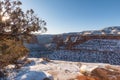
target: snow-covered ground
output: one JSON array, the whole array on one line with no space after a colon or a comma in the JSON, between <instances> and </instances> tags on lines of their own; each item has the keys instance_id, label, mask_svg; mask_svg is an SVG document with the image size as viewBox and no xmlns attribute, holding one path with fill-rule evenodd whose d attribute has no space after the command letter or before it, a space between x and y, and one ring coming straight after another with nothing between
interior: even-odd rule
<instances>
[{"instance_id":1,"label":"snow-covered ground","mask_svg":"<svg viewBox=\"0 0 120 80\"><path fill-rule=\"evenodd\" d=\"M90 63L74 62L66 61L50 60L49 62L44 60L40 58L29 58L29 60L33 61L20 69L16 70L15 70L9 74L8 79L9 80L44 80L44 78L49 78L51 80L66 80L75 79L77 75L82 75L80 71L91 71L97 67L104 67L110 64L96 63Z\"/></svg>"},{"instance_id":2,"label":"snow-covered ground","mask_svg":"<svg viewBox=\"0 0 120 80\"><path fill-rule=\"evenodd\" d=\"M17 72L16 71L11 73L8 78L8 80L43 80L43 78L47 77L51 79L52 80L53 80L52 78L54 77L54 80L67 80L67 79L75 77L79 74L80 74L80 70L81 64L80 62L71 62L59 61L55 61L51 60L50 62L45 61L40 58L30 58L28 59L33 61L29 64L23 67Z\"/></svg>"}]
</instances>

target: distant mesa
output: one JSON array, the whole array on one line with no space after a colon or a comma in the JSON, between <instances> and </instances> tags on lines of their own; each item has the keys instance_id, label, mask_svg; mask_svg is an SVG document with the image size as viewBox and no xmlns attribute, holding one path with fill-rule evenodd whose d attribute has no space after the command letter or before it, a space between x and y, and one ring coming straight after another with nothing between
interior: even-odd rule
<instances>
[{"instance_id":1,"label":"distant mesa","mask_svg":"<svg viewBox=\"0 0 120 80\"><path fill-rule=\"evenodd\" d=\"M62 35L120 35L120 26L109 26L111 27L107 27L100 30L92 30L79 32L75 32L65 33Z\"/></svg>"},{"instance_id":2,"label":"distant mesa","mask_svg":"<svg viewBox=\"0 0 120 80\"><path fill-rule=\"evenodd\" d=\"M109 34L114 35L120 35L120 26L111 26L113 27L108 27L101 30L97 30L89 31L85 31L81 32L83 36L84 35L102 35L100 34L105 35L111 35Z\"/></svg>"}]
</instances>

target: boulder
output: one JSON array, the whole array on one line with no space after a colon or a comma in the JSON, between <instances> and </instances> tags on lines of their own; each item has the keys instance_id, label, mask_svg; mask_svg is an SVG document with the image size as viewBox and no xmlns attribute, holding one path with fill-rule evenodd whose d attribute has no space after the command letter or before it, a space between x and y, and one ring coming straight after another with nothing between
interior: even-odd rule
<instances>
[{"instance_id":1,"label":"boulder","mask_svg":"<svg viewBox=\"0 0 120 80\"><path fill-rule=\"evenodd\" d=\"M94 69L91 73L91 76L99 78L101 80L120 80L120 72L108 69L102 68L98 68Z\"/></svg>"}]
</instances>

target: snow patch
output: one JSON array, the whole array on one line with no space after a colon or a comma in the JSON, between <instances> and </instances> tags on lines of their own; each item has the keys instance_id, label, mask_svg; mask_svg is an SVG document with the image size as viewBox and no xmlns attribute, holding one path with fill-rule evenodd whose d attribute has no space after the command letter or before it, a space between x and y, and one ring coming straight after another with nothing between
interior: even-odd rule
<instances>
[{"instance_id":1,"label":"snow patch","mask_svg":"<svg viewBox=\"0 0 120 80\"><path fill-rule=\"evenodd\" d=\"M17 77L17 78L14 79L17 80L44 80L46 78L50 78L48 79L53 80L53 77L49 74L45 72L41 71L30 71L22 75Z\"/></svg>"}]
</instances>

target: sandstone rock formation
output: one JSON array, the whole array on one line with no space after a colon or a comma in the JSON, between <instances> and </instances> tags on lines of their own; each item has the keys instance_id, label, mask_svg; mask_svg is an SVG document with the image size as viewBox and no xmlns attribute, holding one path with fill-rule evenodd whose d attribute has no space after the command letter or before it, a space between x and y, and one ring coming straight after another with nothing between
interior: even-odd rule
<instances>
[{"instance_id":1,"label":"sandstone rock formation","mask_svg":"<svg viewBox=\"0 0 120 80\"><path fill-rule=\"evenodd\" d=\"M103 68L98 68L94 69L91 73L91 76L96 77L100 80L120 80L120 72L116 71Z\"/></svg>"}]
</instances>

